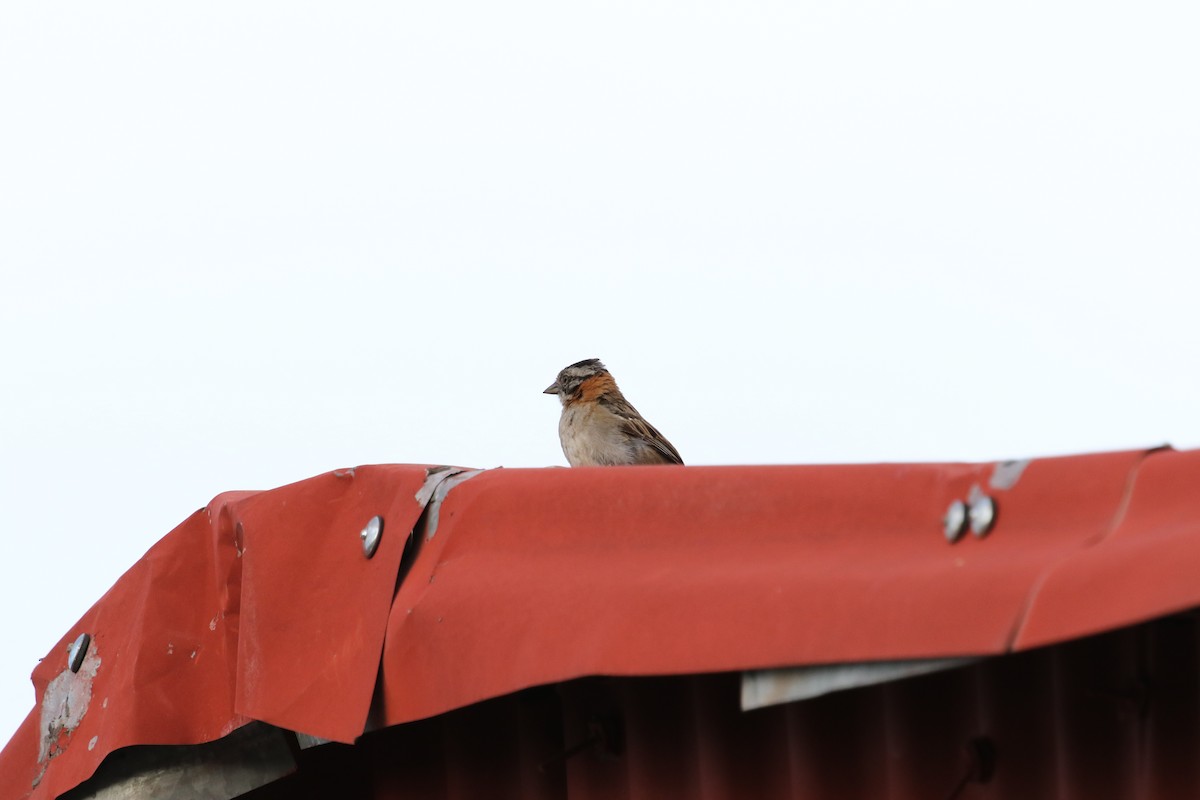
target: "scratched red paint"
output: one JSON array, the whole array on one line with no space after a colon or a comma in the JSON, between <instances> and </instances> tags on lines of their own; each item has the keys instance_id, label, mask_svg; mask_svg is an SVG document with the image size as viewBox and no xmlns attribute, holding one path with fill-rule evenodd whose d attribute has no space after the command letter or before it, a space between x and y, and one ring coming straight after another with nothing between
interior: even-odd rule
<instances>
[{"instance_id":1,"label":"scratched red paint","mask_svg":"<svg viewBox=\"0 0 1200 800\"><path fill-rule=\"evenodd\" d=\"M404 542L419 522L424 466L382 466L329 474L268 492L223 494L160 541L70 630L33 673L39 706L48 684L66 668L66 649L80 632L89 632L102 661L93 681L90 706L55 757L40 763L37 707L0 755L0 799L53 797L85 781L109 752L133 744L199 743L218 738L252 719L349 743L362 732L379 676L374 726L391 726L440 715L529 687L593 675L681 675L832 662L1006 653L1132 624L1200 605L1200 517L1194 499L1200 480L1200 453L1158 450L1035 460L1010 489L991 488L992 464L489 470L453 488L444 500L432 538L421 542L396 591ZM946 543L940 518L952 500L965 498L975 485L995 498L999 517L989 536ZM377 513L386 521L376 557L364 559L357 531Z\"/></svg>"}]
</instances>

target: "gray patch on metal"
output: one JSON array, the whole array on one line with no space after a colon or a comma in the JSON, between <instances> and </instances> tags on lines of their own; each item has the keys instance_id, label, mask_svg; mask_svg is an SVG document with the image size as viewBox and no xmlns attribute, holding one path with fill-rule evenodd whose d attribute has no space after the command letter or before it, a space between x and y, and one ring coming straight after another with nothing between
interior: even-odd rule
<instances>
[{"instance_id":1,"label":"gray patch on metal","mask_svg":"<svg viewBox=\"0 0 1200 800\"><path fill-rule=\"evenodd\" d=\"M145 800L149 798L171 798L175 800L230 800L295 772L296 766L287 731L259 722L251 722L219 740L199 745L137 746L122 749L109 754L92 778L62 796L60 800Z\"/></svg>"},{"instance_id":2,"label":"gray patch on metal","mask_svg":"<svg viewBox=\"0 0 1200 800\"><path fill-rule=\"evenodd\" d=\"M416 493L415 498L425 509L425 540L432 539L436 532L441 504L450 490L456 486L484 471L480 469L469 470L464 468L445 466L427 467L427 477L421 489Z\"/></svg>"},{"instance_id":3,"label":"gray patch on metal","mask_svg":"<svg viewBox=\"0 0 1200 800\"><path fill-rule=\"evenodd\" d=\"M741 707L743 711L810 699L828 694L956 668L976 662L979 658L948 658L938 659L868 662L812 666L743 672L742 676Z\"/></svg>"},{"instance_id":4,"label":"gray patch on metal","mask_svg":"<svg viewBox=\"0 0 1200 800\"><path fill-rule=\"evenodd\" d=\"M62 753L69 743L70 737L86 714L92 698L92 682L101 664L98 648L92 643L87 649L76 672L69 667L51 680L43 694L40 707L40 726L39 762L46 762ZM72 653L77 654L78 638L72 646Z\"/></svg>"},{"instance_id":5,"label":"gray patch on metal","mask_svg":"<svg viewBox=\"0 0 1200 800\"><path fill-rule=\"evenodd\" d=\"M415 495L416 501L423 507L427 505L434 495L437 488L443 481L452 476L464 471L463 468L448 466L435 466L426 468L426 478L422 486Z\"/></svg>"},{"instance_id":6,"label":"gray patch on metal","mask_svg":"<svg viewBox=\"0 0 1200 800\"><path fill-rule=\"evenodd\" d=\"M1016 485L1026 467L1031 463L1031 459L1022 459L1020 460L1009 460L996 463L989 484L992 489L1001 490L1007 490Z\"/></svg>"},{"instance_id":7,"label":"gray patch on metal","mask_svg":"<svg viewBox=\"0 0 1200 800\"><path fill-rule=\"evenodd\" d=\"M431 540L435 534L438 526L441 505L450 491L455 487L484 471L478 470L459 471L443 480L436 488L432 500L427 508L426 541Z\"/></svg>"}]
</instances>

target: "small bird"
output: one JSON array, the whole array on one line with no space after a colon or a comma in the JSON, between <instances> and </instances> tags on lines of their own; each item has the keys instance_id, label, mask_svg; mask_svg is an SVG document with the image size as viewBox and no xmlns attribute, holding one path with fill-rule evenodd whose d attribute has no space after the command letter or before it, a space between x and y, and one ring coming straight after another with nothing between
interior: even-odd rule
<instances>
[{"instance_id":1,"label":"small bird","mask_svg":"<svg viewBox=\"0 0 1200 800\"><path fill-rule=\"evenodd\" d=\"M610 373L599 359L588 359L566 366L544 393L558 395L562 405L559 431L562 448L571 466L595 466L651 464L684 464L676 448L626 400Z\"/></svg>"}]
</instances>

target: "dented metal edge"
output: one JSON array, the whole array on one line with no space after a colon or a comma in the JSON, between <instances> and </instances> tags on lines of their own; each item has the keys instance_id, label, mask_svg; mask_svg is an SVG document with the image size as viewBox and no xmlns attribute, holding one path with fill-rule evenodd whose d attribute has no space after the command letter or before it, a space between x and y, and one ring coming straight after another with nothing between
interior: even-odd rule
<instances>
[{"instance_id":1,"label":"dented metal edge","mask_svg":"<svg viewBox=\"0 0 1200 800\"><path fill-rule=\"evenodd\" d=\"M847 663L748 671L742 673L741 690L741 709L747 711L787 703L811 699L832 693L897 681L902 679L954 669L980 661L980 657L949 658Z\"/></svg>"},{"instance_id":2,"label":"dented metal edge","mask_svg":"<svg viewBox=\"0 0 1200 800\"><path fill-rule=\"evenodd\" d=\"M444 466L426 468L426 481L414 497L423 507L422 514L406 542L397 574L397 590L402 585L420 549L421 544L432 539L437 531L441 505L453 488L485 471L481 469L472 469ZM367 733L387 726L383 705L382 684L377 681L372 697L363 731ZM303 734L296 734L302 748L320 745L326 742ZM380 671L384 667L381 660Z\"/></svg>"},{"instance_id":3,"label":"dented metal edge","mask_svg":"<svg viewBox=\"0 0 1200 800\"><path fill-rule=\"evenodd\" d=\"M1149 459L1160 453L1172 451L1171 445L1166 444L1142 450L1126 472L1122 492L1111 517L1102 530L1082 544L1081 549L1094 547L1109 539L1121 528L1133 498L1142 469ZM1037 599L1044 585L1061 565L1076 556L1080 550L1074 550L1063 554L1046 565L1035 578L1024 600L1006 640L1005 652L1015 652L1031 617Z\"/></svg>"}]
</instances>

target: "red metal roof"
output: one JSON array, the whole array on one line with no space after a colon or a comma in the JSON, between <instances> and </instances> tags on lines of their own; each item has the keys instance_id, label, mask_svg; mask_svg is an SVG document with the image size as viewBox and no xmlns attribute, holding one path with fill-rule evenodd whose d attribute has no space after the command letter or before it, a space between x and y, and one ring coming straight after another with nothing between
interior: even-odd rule
<instances>
[{"instance_id":1,"label":"red metal roof","mask_svg":"<svg viewBox=\"0 0 1200 800\"><path fill-rule=\"evenodd\" d=\"M268 492L221 494L153 547L70 631L33 673L38 704L0 756L0 799L56 796L89 777L108 753L135 744L193 744L217 739L252 720L348 743L365 730L427 718L527 687L589 675L665 675L747 670L789 665L998 654L1079 637L1200 605L1200 506L1200 451L1153 450L1034 460L1026 465L996 464L549 469L499 469L472 474L421 466L375 466L335 472ZM995 500L997 520L986 537L946 541L941 518L950 503L976 493ZM366 559L358 532L376 514L385 521L378 552ZM81 632L93 637L79 672L68 669L68 648Z\"/></svg>"}]
</instances>

